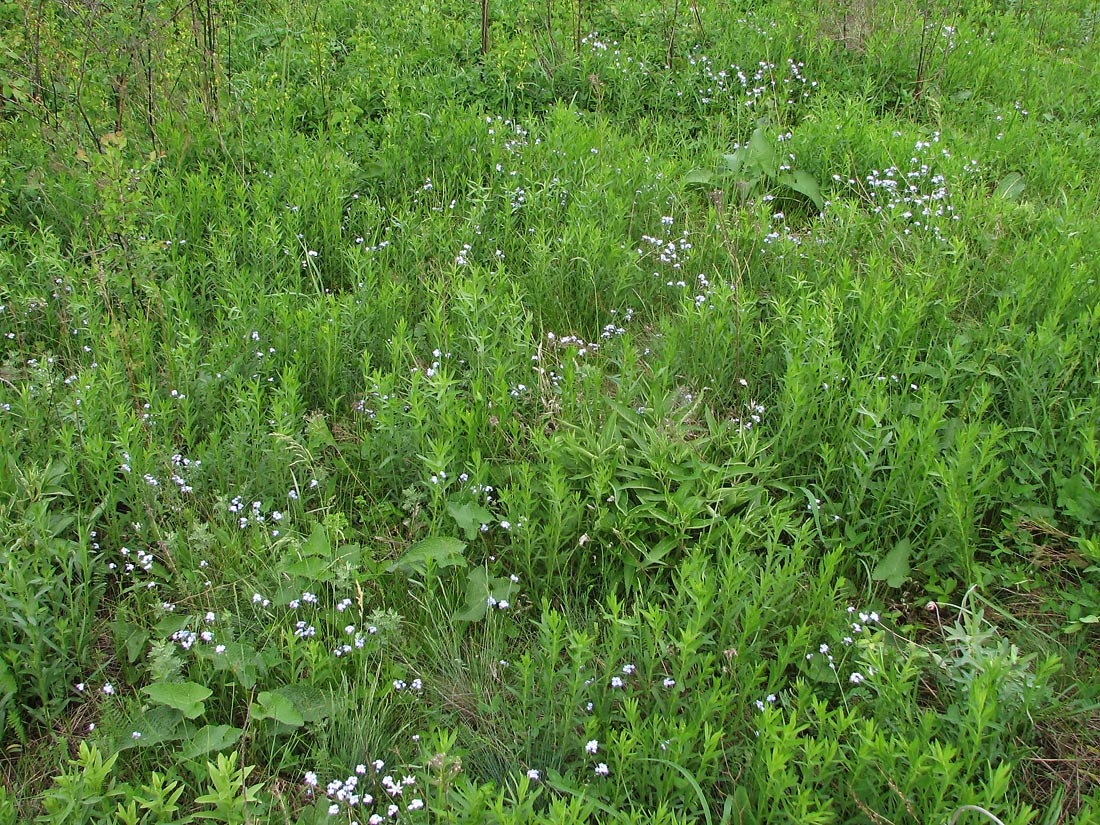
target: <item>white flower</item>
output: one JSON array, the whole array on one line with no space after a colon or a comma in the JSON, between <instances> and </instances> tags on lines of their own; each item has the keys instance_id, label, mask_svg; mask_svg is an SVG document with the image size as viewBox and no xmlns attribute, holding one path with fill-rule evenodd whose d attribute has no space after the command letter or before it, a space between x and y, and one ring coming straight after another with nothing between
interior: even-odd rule
<instances>
[{"instance_id":1,"label":"white flower","mask_svg":"<svg viewBox=\"0 0 1100 825\"><path fill-rule=\"evenodd\" d=\"M334 803L328 807L328 816L337 816L340 812L340 806Z\"/></svg>"},{"instance_id":2,"label":"white flower","mask_svg":"<svg viewBox=\"0 0 1100 825\"><path fill-rule=\"evenodd\" d=\"M594 754L598 752L599 746L598 740L593 739L587 742L585 746L585 751L590 754Z\"/></svg>"},{"instance_id":3,"label":"white flower","mask_svg":"<svg viewBox=\"0 0 1100 825\"><path fill-rule=\"evenodd\" d=\"M604 763L600 762L595 768L594 771L596 775L603 776L607 776L609 772L608 766Z\"/></svg>"},{"instance_id":4,"label":"white flower","mask_svg":"<svg viewBox=\"0 0 1100 825\"><path fill-rule=\"evenodd\" d=\"M536 769L529 769L526 774L529 779L533 781L539 781L541 777L540 771Z\"/></svg>"}]
</instances>

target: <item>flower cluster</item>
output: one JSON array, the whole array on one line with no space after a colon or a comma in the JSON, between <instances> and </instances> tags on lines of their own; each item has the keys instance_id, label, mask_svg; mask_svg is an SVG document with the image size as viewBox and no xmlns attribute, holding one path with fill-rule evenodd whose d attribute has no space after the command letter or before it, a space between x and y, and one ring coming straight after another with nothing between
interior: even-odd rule
<instances>
[{"instance_id":1,"label":"flower cluster","mask_svg":"<svg viewBox=\"0 0 1100 825\"><path fill-rule=\"evenodd\" d=\"M307 796L317 797L322 795L329 803L326 811L331 818L342 814L353 817L363 817L362 821L373 825L396 820L402 812L413 812L425 808L425 803L417 788L417 779L408 773L398 778L384 771L386 766L383 760L377 759L372 762L358 764L352 773L341 779L334 779L321 788L319 776L315 771L306 771L303 780Z\"/></svg>"}]
</instances>

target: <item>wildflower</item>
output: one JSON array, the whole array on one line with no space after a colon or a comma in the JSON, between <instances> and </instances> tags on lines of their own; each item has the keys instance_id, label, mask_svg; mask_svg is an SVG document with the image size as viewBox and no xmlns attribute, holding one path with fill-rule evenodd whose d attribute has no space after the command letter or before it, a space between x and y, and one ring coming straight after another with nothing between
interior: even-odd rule
<instances>
[{"instance_id":1,"label":"wildflower","mask_svg":"<svg viewBox=\"0 0 1100 825\"><path fill-rule=\"evenodd\" d=\"M666 677L663 681L663 686L667 688L671 688L676 685L676 681L670 677Z\"/></svg>"},{"instance_id":2,"label":"wildflower","mask_svg":"<svg viewBox=\"0 0 1100 825\"><path fill-rule=\"evenodd\" d=\"M101 689L103 694L108 695L115 695L115 688L110 682L106 682Z\"/></svg>"},{"instance_id":3,"label":"wildflower","mask_svg":"<svg viewBox=\"0 0 1100 825\"><path fill-rule=\"evenodd\" d=\"M606 763L601 762L594 768L594 773L599 776L607 776L609 773L609 769Z\"/></svg>"},{"instance_id":4,"label":"wildflower","mask_svg":"<svg viewBox=\"0 0 1100 825\"><path fill-rule=\"evenodd\" d=\"M853 672L849 678L850 683L854 685L858 685L865 681L865 677L861 673L857 672Z\"/></svg>"},{"instance_id":5,"label":"wildflower","mask_svg":"<svg viewBox=\"0 0 1100 825\"><path fill-rule=\"evenodd\" d=\"M334 803L329 806L328 811L328 816L337 816L340 812L340 808L339 804Z\"/></svg>"},{"instance_id":6,"label":"wildflower","mask_svg":"<svg viewBox=\"0 0 1100 825\"><path fill-rule=\"evenodd\" d=\"M610 683L612 688L623 688L623 681L620 677L616 676L612 678Z\"/></svg>"},{"instance_id":7,"label":"wildflower","mask_svg":"<svg viewBox=\"0 0 1100 825\"><path fill-rule=\"evenodd\" d=\"M413 811L421 809L425 806L423 800L416 798L411 801L407 808L408 811Z\"/></svg>"},{"instance_id":8,"label":"wildflower","mask_svg":"<svg viewBox=\"0 0 1100 825\"><path fill-rule=\"evenodd\" d=\"M536 769L529 769L526 773L527 777L532 781L539 781L541 777L540 771Z\"/></svg>"},{"instance_id":9,"label":"wildflower","mask_svg":"<svg viewBox=\"0 0 1100 825\"><path fill-rule=\"evenodd\" d=\"M585 746L585 751L590 754L594 754L598 752L599 746L598 740L593 739L587 742Z\"/></svg>"}]
</instances>

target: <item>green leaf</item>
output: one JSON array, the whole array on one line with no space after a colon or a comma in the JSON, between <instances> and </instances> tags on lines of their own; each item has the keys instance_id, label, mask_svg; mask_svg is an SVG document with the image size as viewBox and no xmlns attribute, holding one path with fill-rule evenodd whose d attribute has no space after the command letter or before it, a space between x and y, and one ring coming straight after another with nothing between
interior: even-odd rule
<instances>
[{"instance_id":1,"label":"green leaf","mask_svg":"<svg viewBox=\"0 0 1100 825\"><path fill-rule=\"evenodd\" d=\"M453 615L453 621L472 622L479 621L485 617L488 609L488 598L490 594L490 589L488 583L488 574L484 568L479 567L470 571L467 578L466 598L464 607Z\"/></svg>"},{"instance_id":2,"label":"green leaf","mask_svg":"<svg viewBox=\"0 0 1100 825\"><path fill-rule=\"evenodd\" d=\"M430 566L435 568L456 567L466 567L466 561L462 554L466 546L461 540L451 537L430 537L414 544L395 562L387 567L387 572L401 571L407 574L423 574Z\"/></svg>"},{"instance_id":3,"label":"green leaf","mask_svg":"<svg viewBox=\"0 0 1100 825\"><path fill-rule=\"evenodd\" d=\"M354 543L343 545L336 549L334 555L334 561L354 567L358 567L361 561L362 553L362 549L361 545Z\"/></svg>"},{"instance_id":4,"label":"green leaf","mask_svg":"<svg viewBox=\"0 0 1100 825\"><path fill-rule=\"evenodd\" d=\"M741 172L744 162L744 154L743 150L738 150L730 154L723 154L722 159L726 172L733 176L737 176Z\"/></svg>"},{"instance_id":5,"label":"green leaf","mask_svg":"<svg viewBox=\"0 0 1100 825\"><path fill-rule=\"evenodd\" d=\"M1018 200L1026 188L1026 183L1022 174L1018 172L1010 172L1002 178L994 192L994 197L1005 200L1013 201Z\"/></svg>"},{"instance_id":6,"label":"green leaf","mask_svg":"<svg viewBox=\"0 0 1100 825\"><path fill-rule=\"evenodd\" d=\"M286 698L301 715L304 723L313 723L332 715L333 705L330 696L318 688L307 685L288 685L277 688L269 693Z\"/></svg>"},{"instance_id":7,"label":"green leaf","mask_svg":"<svg viewBox=\"0 0 1100 825\"><path fill-rule=\"evenodd\" d=\"M744 168L747 173L757 173L774 178L778 171L779 161L774 145L761 127L756 127L747 145L737 152L743 155Z\"/></svg>"},{"instance_id":8,"label":"green leaf","mask_svg":"<svg viewBox=\"0 0 1100 825\"><path fill-rule=\"evenodd\" d=\"M492 520L492 514L483 507L473 502L461 504L454 502L448 502L447 510L463 532L467 540L471 540L475 538L482 524L489 524Z\"/></svg>"},{"instance_id":9,"label":"green leaf","mask_svg":"<svg viewBox=\"0 0 1100 825\"><path fill-rule=\"evenodd\" d=\"M227 643L224 651L220 654L206 646L196 649L196 655L208 662L219 672L231 672L243 689L250 690L254 686L259 676L266 673L267 666L262 655L251 645L232 641Z\"/></svg>"},{"instance_id":10,"label":"green leaf","mask_svg":"<svg viewBox=\"0 0 1100 825\"><path fill-rule=\"evenodd\" d=\"M185 720L178 709L162 705L157 705L129 720L121 730L118 745L119 750L152 747L166 742L190 740L195 728ZM134 737L135 731L140 736Z\"/></svg>"},{"instance_id":11,"label":"green leaf","mask_svg":"<svg viewBox=\"0 0 1100 825\"><path fill-rule=\"evenodd\" d=\"M464 606L452 616L453 621L472 622L479 621L485 617L488 611L490 598L496 603L510 599L518 586L508 578L496 577L490 578L484 568L479 567L469 571L467 576L466 597Z\"/></svg>"},{"instance_id":12,"label":"green leaf","mask_svg":"<svg viewBox=\"0 0 1100 825\"><path fill-rule=\"evenodd\" d=\"M1067 477L1063 476L1056 477L1055 482L1057 489L1057 504L1071 517L1085 525L1095 525L1100 523L1100 494L1082 473Z\"/></svg>"},{"instance_id":13,"label":"green leaf","mask_svg":"<svg viewBox=\"0 0 1100 825\"><path fill-rule=\"evenodd\" d=\"M189 744L182 750L180 756L186 760L194 759L205 754L226 749L234 745L240 738L242 734L242 729L225 725L207 725L197 731L191 739Z\"/></svg>"},{"instance_id":14,"label":"green leaf","mask_svg":"<svg viewBox=\"0 0 1100 825\"><path fill-rule=\"evenodd\" d=\"M911 551L911 546L908 539L902 539L895 546L876 566L872 573L872 579L876 581L885 581L890 586L895 588L899 587L908 579L910 571L909 559Z\"/></svg>"},{"instance_id":15,"label":"green leaf","mask_svg":"<svg viewBox=\"0 0 1100 825\"><path fill-rule=\"evenodd\" d=\"M311 556L288 565L284 570L285 575L301 577L311 580L325 580L324 575L328 568L329 564L327 559Z\"/></svg>"},{"instance_id":16,"label":"green leaf","mask_svg":"<svg viewBox=\"0 0 1100 825\"><path fill-rule=\"evenodd\" d=\"M195 719L205 711L204 701L212 695L212 691L204 686L193 682L176 682L172 683L157 683L144 687L141 691L149 696L154 702L179 710L187 719Z\"/></svg>"},{"instance_id":17,"label":"green leaf","mask_svg":"<svg viewBox=\"0 0 1100 825\"><path fill-rule=\"evenodd\" d=\"M299 727L305 723L304 717L289 698L277 692L265 692L259 693L251 708L250 715L256 719L271 719L281 724L293 727Z\"/></svg>"},{"instance_id":18,"label":"green leaf","mask_svg":"<svg viewBox=\"0 0 1100 825\"><path fill-rule=\"evenodd\" d=\"M331 547L326 528L320 523L314 523L310 536L302 545L301 552L303 556L318 556L327 557L331 555Z\"/></svg>"},{"instance_id":19,"label":"green leaf","mask_svg":"<svg viewBox=\"0 0 1100 825\"><path fill-rule=\"evenodd\" d=\"M824 200L817 182L812 175L802 169L797 169L781 174L777 178L778 183L809 198L815 205L820 213L824 208Z\"/></svg>"},{"instance_id":20,"label":"green leaf","mask_svg":"<svg viewBox=\"0 0 1100 825\"><path fill-rule=\"evenodd\" d=\"M693 169L685 175L684 182L686 186L698 186L709 187L713 185L715 180L715 175L712 170L704 169Z\"/></svg>"}]
</instances>

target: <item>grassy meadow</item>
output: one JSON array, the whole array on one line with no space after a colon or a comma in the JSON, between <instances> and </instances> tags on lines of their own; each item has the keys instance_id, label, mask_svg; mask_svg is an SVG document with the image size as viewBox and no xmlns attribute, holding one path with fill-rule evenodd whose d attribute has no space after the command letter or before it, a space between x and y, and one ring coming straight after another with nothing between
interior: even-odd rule
<instances>
[{"instance_id":1,"label":"grassy meadow","mask_svg":"<svg viewBox=\"0 0 1100 825\"><path fill-rule=\"evenodd\" d=\"M1094 0L686 0L490 2L474 2L397 0L3 0L0 24L0 823L525 823L1050 825L1100 822L1100 8Z\"/></svg>"}]
</instances>

